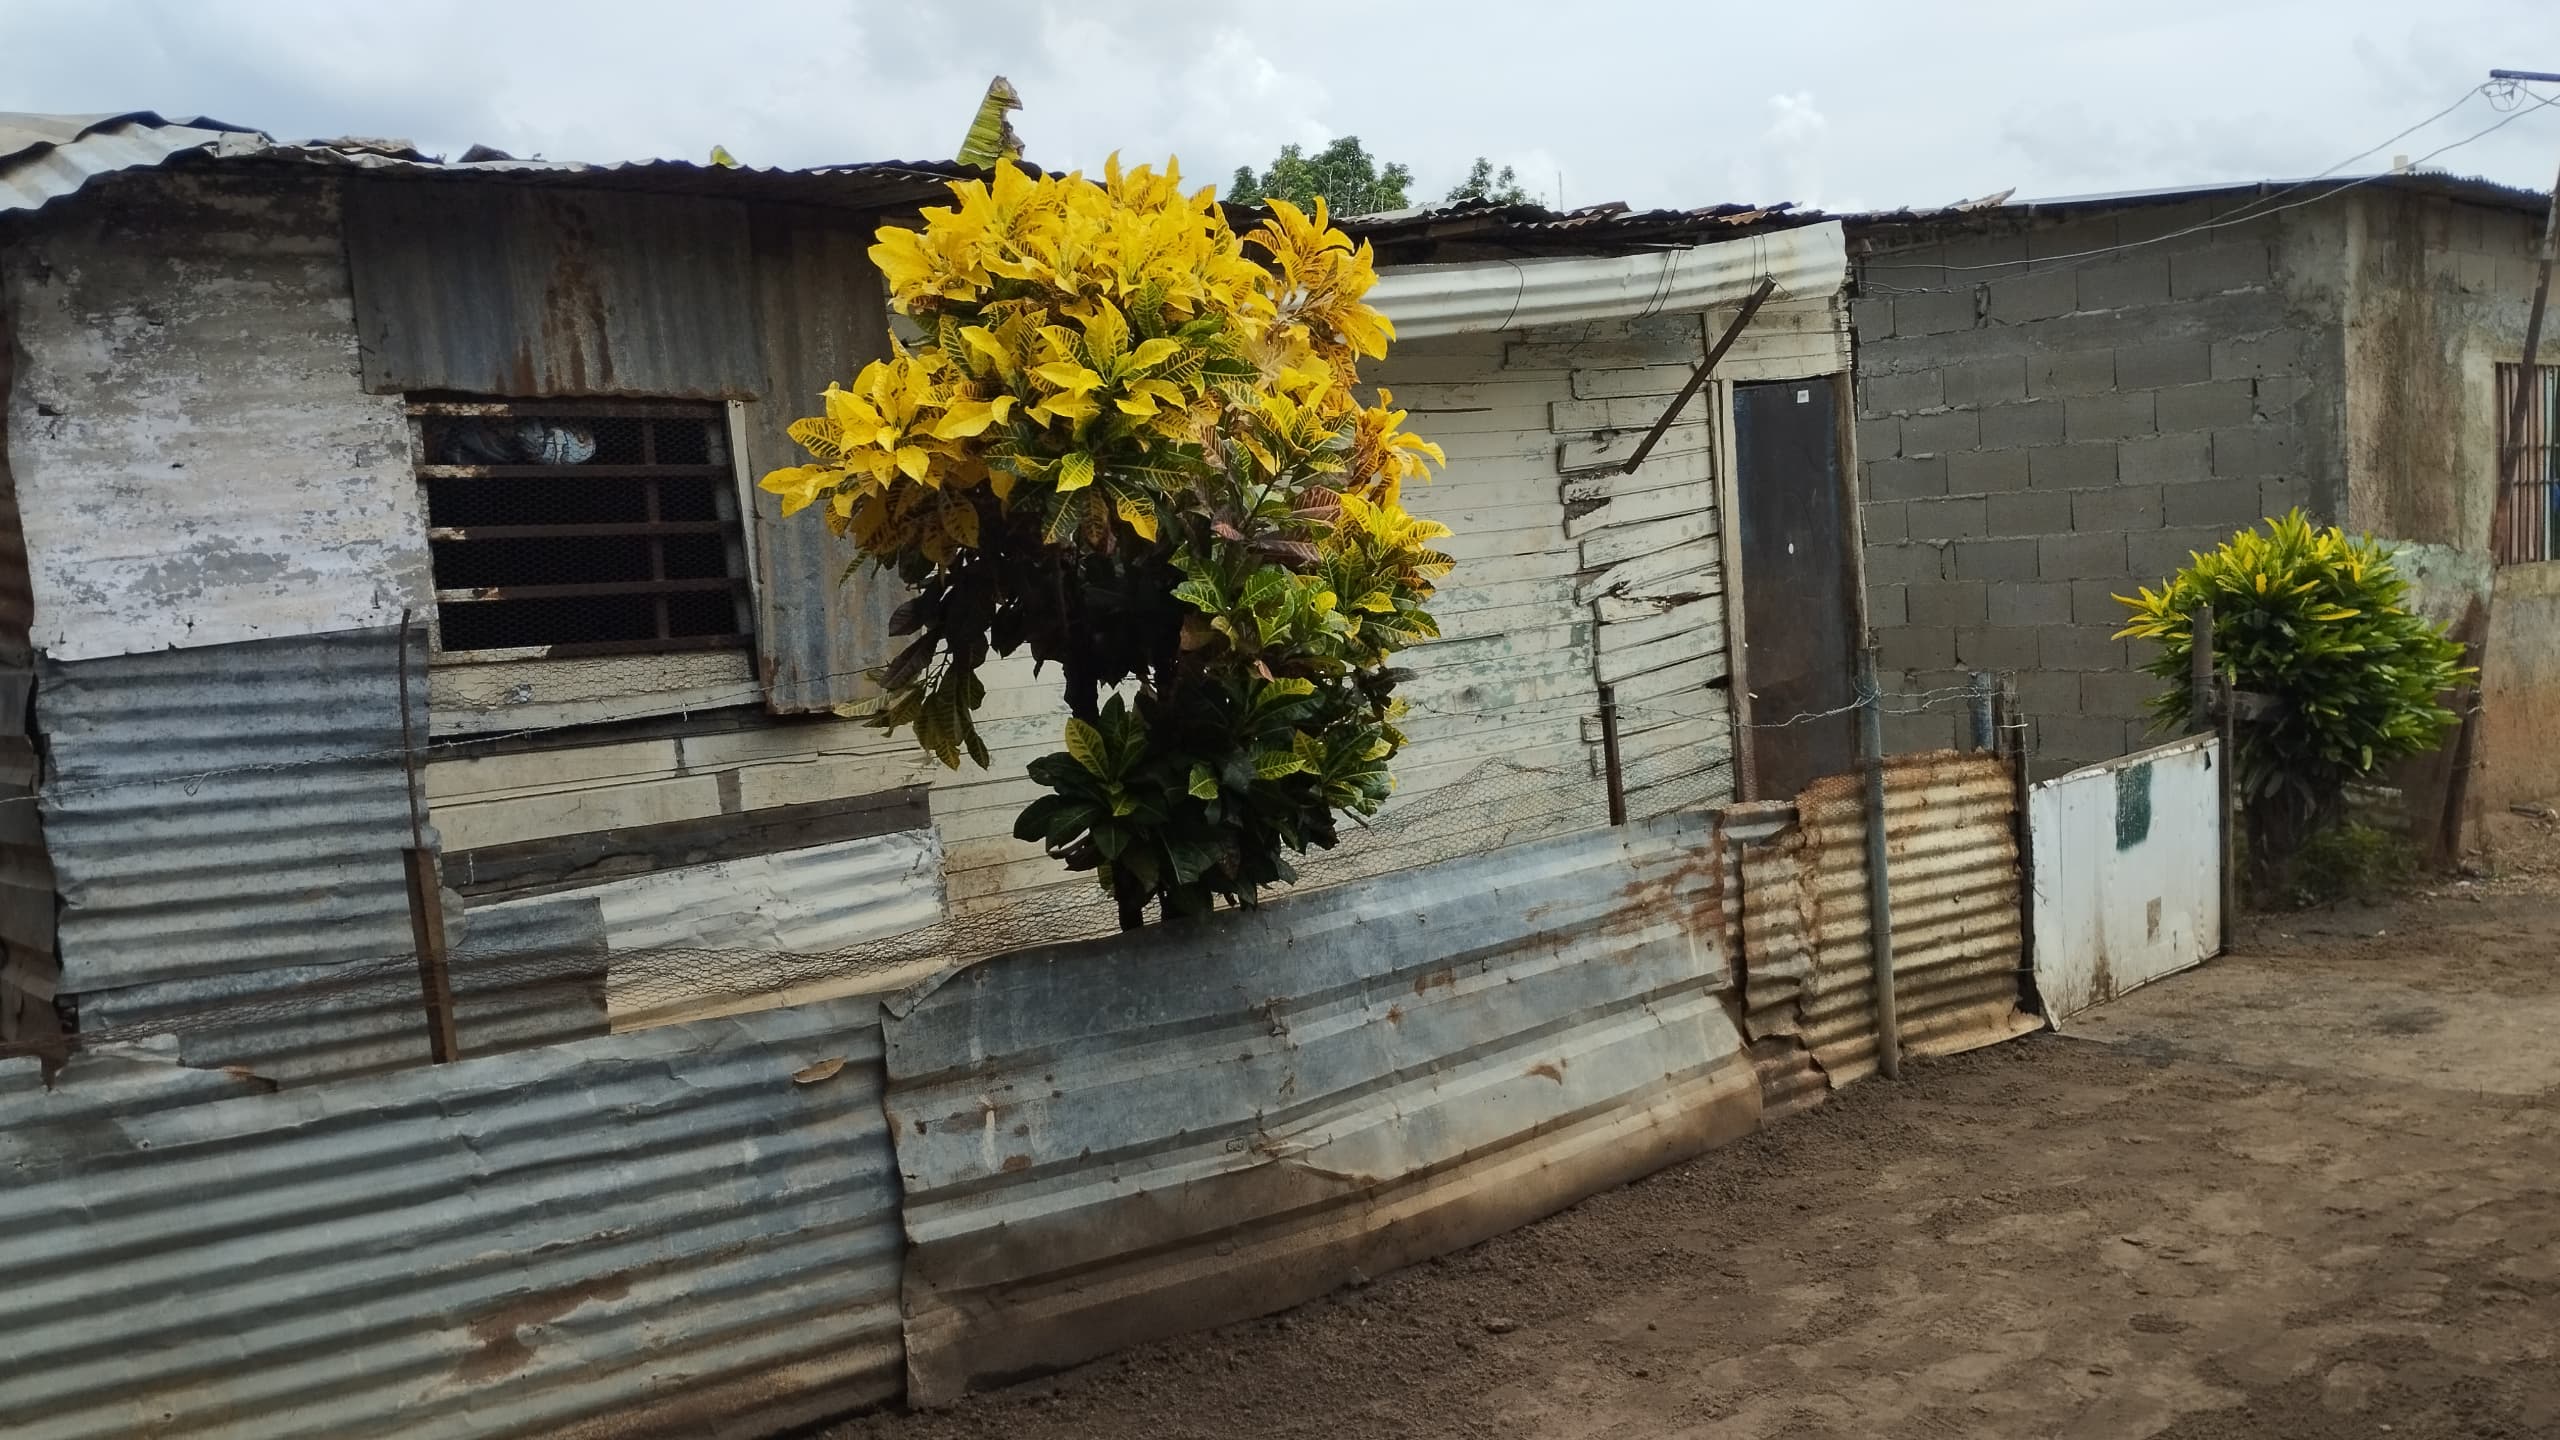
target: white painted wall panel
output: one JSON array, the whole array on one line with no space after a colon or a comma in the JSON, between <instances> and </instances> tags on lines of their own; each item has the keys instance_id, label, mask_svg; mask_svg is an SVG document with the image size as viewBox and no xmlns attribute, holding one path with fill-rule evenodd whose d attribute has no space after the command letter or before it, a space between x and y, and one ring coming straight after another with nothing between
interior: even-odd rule
<instances>
[{"instance_id":1,"label":"white painted wall panel","mask_svg":"<svg viewBox=\"0 0 2560 1440\"><path fill-rule=\"evenodd\" d=\"M2221 927L2219 741L2209 737L2181 740L2039 783L2030 792L2035 974L2047 1014L2054 1025L2149 981L2190 967L2217 952Z\"/></svg>"}]
</instances>

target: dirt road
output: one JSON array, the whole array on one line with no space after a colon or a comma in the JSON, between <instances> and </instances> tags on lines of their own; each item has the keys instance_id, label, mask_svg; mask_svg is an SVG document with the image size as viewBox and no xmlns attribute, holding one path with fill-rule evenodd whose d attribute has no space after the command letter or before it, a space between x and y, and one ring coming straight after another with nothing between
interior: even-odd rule
<instances>
[{"instance_id":1,"label":"dirt road","mask_svg":"<svg viewBox=\"0 0 2560 1440\"><path fill-rule=\"evenodd\" d=\"M1273 1318L1149 1348L932 1415L877 1415L829 1432L832 1440L1099 1440L1103 1437L1646 1437L2160 1437L2164 1440L2554 1436L2560 1433L2560 893L2545 884L2461 888L2384 910L2354 909L2256 924L2238 955L2122 999L2063 1037L2042 1035L1852 1088L1819 1110L1494 1242Z\"/></svg>"}]
</instances>

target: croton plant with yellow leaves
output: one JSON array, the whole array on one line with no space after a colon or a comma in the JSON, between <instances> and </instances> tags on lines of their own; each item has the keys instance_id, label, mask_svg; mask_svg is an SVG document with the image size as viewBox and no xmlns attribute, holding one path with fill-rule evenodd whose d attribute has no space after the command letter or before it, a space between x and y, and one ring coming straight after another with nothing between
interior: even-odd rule
<instances>
[{"instance_id":1,"label":"croton plant with yellow leaves","mask_svg":"<svg viewBox=\"0 0 2560 1440\"><path fill-rule=\"evenodd\" d=\"M810 508L915 591L891 624L908 642L876 676L883 693L864 708L880 728L906 727L946 764L991 762L974 720L986 657L1022 651L1061 668L1068 711L1063 750L1031 761L1028 773L1050 791L1020 813L1015 833L1098 878L1133 927L1153 900L1166 915L1196 913L1296 878L1284 854L1337 843L1337 813L1373 814L1388 796L1398 747L1395 651L1438 633L1425 605L1452 562L1430 546L1449 531L1403 509L1403 488L1443 455L1406 429L1387 392L1360 399L1357 362L1384 356L1393 327L1362 298L1375 282L1372 256L1315 213L1273 201L1267 222L1239 237L1208 187L1185 194L1175 165L1122 169L1114 159L1100 183L1000 167L991 180L955 182L955 206L925 210L921 228L883 227L871 254L916 338L824 396L825 412L791 427L814 461L765 476L787 514Z\"/></svg>"}]
</instances>

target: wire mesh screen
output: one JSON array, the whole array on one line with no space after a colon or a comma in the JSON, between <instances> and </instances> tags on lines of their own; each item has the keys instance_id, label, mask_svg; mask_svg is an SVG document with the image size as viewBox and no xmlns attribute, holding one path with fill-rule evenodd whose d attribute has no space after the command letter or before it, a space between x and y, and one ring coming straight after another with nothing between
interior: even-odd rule
<instances>
[{"instance_id":1,"label":"wire mesh screen","mask_svg":"<svg viewBox=\"0 0 2560 1440\"><path fill-rule=\"evenodd\" d=\"M2503 467L2493 536L2494 560L2502 565L2553 559L2560 536L2560 366L2536 366L2529 375L2522 365L2503 365L2499 367L2500 463Z\"/></svg>"},{"instance_id":2,"label":"wire mesh screen","mask_svg":"<svg viewBox=\"0 0 2560 1440\"><path fill-rule=\"evenodd\" d=\"M638 406L427 402L413 407L438 602L438 647L445 653L540 650L555 656L720 647L743 644L749 627L742 529L723 411L715 405L650 404Z\"/></svg>"}]
</instances>

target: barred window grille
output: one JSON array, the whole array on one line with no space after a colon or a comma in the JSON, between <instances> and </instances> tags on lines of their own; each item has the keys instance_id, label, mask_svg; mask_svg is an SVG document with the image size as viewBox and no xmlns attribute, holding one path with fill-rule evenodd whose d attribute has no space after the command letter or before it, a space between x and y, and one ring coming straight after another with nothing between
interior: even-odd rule
<instances>
[{"instance_id":1,"label":"barred window grille","mask_svg":"<svg viewBox=\"0 0 2560 1440\"><path fill-rule=\"evenodd\" d=\"M481 659L549 658L730 648L746 645L752 626L739 497L722 406L684 403L419 401L410 407L432 552L438 653Z\"/></svg>"},{"instance_id":2,"label":"barred window grille","mask_svg":"<svg viewBox=\"0 0 2560 1440\"><path fill-rule=\"evenodd\" d=\"M2500 564L2546 561L2560 556L2560 366L2537 365L2529 377L2521 365L2503 365L2499 367L2500 484L2493 538L2494 559ZM2519 387L2524 389L2521 432L2514 428Z\"/></svg>"}]
</instances>

